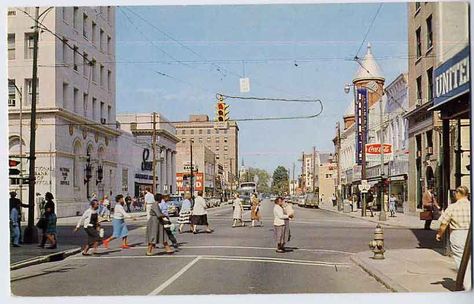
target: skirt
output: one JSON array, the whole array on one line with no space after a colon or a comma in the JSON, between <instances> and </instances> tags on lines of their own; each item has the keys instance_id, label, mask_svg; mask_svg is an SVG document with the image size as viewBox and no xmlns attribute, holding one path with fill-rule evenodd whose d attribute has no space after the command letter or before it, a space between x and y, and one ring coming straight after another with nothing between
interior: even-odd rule
<instances>
[{"instance_id":1,"label":"skirt","mask_svg":"<svg viewBox=\"0 0 474 304\"><path fill-rule=\"evenodd\" d=\"M92 245L92 244L101 240L101 238L99 235L99 231L94 227L88 227L84 229L88 236L88 245Z\"/></svg>"},{"instance_id":2,"label":"skirt","mask_svg":"<svg viewBox=\"0 0 474 304\"><path fill-rule=\"evenodd\" d=\"M278 244L284 244L285 242L286 226L284 225L280 226L274 226L274 239L277 245Z\"/></svg>"},{"instance_id":3,"label":"skirt","mask_svg":"<svg viewBox=\"0 0 474 304\"><path fill-rule=\"evenodd\" d=\"M177 221L178 224L191 224L191 220L190 219L191 215L191 211L190 210L188 211L181 211L179 215L179 217Z\"/></svg>"},{"instance_id":4,"label":"skirt","mask_svg":"<svg viewBox=\"0 0 474 304\"><path fill-rule=\"evenodd\" d=\"M116 238L123 238L128 236L128 229L125 223L125 220L123 219L115 219L115 217L112 221L113 229L113 234L112 236Z\"/></svg>"},{"instance_id":5,"label":"skirt","mask_svg":"<svg viewBox=\"0 0 474 304\"><path fill-rule=\"evenodd\" d=\"M203 214L205 215L192 215L191 218L191 224L194 225L206 225L207 227L208 223L207 218L207 214Z\"/></svg>"}]
</instances>

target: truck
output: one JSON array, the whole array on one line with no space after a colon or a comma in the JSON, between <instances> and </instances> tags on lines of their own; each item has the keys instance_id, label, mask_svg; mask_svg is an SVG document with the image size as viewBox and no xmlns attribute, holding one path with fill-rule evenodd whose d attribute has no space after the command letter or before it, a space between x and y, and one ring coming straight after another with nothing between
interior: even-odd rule
<instances>
[{"instance_id":1,"label":"truck","mask_svg":"<svg viewBox=\"0 0 474 304\"><path fill-rule=\"evenodd\" d=\"M239 188L236 190L239 195L244 209L251 209L251 203L250 199L253 194L257 195L257 187L256 183L252 182L242 182L244 183L240 183Z\"/></svg>"}]
</instances>

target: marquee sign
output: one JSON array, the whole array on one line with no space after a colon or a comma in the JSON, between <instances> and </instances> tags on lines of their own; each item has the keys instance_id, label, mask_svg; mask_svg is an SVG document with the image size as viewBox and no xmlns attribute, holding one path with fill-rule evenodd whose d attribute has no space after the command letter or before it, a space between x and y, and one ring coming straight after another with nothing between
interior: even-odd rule
<instances>
[{"instance_id":1,"label":"marquee sign","mask_svg":"<svg viewBox=\"0 0 474 304\"><path fill-rule=\"evenodd\" d=\"M382 151L380 143L374 143L370 144L366 144L365 147L366 157L366 161L371 162L381 162L381 151ZM393 160L393 148L391 144L385 144L383 145L384 149L383 148L384 156L384 162L387 161Z\"/></svg>"},{"instance_id":2,"label":"marquee sign","mask_svg":"<svg viewBox=\"0 0 474 304\"><path fill-rule=\"evenodd\" d=\"M366 132L368 124L368 93L366 88L357 89L357 97L355 101L355 120L356 134L355 138L356 156L356 164L362 164L363 154L363 141L367 142L368 137Z\"/></svg>"},{"instance_id":3,"label":"marquee sign","mask_svg":"<svg viewBox=\"0 0 474 304\"><path fill-rule=\"evenodd\" d=\"M181 192L184 191L190 191L190 174L178 173L176 173L176 182L177 190ZM204 189L204 181L203 174L202 172L198 172L193 174L193 191L203 191Z\"/></svg>"}]
</instances>

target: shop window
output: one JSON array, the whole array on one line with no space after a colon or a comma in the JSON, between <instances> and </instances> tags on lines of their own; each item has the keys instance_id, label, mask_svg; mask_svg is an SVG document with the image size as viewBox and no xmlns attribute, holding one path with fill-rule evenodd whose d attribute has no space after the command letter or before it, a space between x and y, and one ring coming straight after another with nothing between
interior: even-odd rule
<instances>
[{"instance_id":1,"label":"shop window","mask_svg":"<svg viewBox=\"0 0 474 304\"><path fill-rule=\"evenodd\" d=\"M15 59L15 34L8 34L8 60L12 60Z\"/></svg>"},{"instance_id":2,"label":"shop window","mask_svg":"<svg viewBox=\"0 0 474 304\"><path fill-rule=\"evenodd\" d=\"M427 48L429 51L432 47L433 45L433 39L432 22L432 16L430 15L426 20L427 31L426 35L427 41Z\"/></svg>"},{"instance_id":3,"label":"shop window","mask_svg":"<svg viewBox=\"0 0 474 304\"><path fill-rule=\"evenodd\" d=\"M417 59L421 57L422 54L421 49L422 45L421 44L421 27L419 27L416 31L416 57Z\"/></svg>"}]
</instances>

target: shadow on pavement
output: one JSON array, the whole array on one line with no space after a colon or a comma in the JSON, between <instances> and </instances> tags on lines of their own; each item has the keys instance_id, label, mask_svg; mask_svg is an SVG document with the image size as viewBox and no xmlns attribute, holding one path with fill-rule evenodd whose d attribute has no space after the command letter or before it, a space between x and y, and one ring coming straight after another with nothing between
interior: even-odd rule
<instances>
[{"instance_id":1,"label":"shadow on pavement","mask_svg":"<svg viewBox=\"0 0 474 304\"><path fill-rule=\"evenodd\" d=\"M432 249L438 251L442 249L443 249L443 243L435 240L436 232L435 230L414 229L410 229L414 235L417 239L419 244L419 248L427 248Z\"/></svg>"},{"instance_id":2,"label":"shadow on pavement","mask_svg":"<svg viewBox=\"0 0 474 304\"><path fill-rule=\"evenodd\" d=\"M68 272L72 270L78 269L80 267L85 266L85 264L81 265L77 265L65 267L63 267L53 270L44 270L39 273L31 275L27 275L11 279L11 282L19 281L32 278L46 275L56 273L64 273Z\"/></svg>"},{"instance_id":3,"label":"shadow on pavement","mask_svg":"<svg viewBox=\"0 0 474 304\"><path fill-rule=\"evenodd\" d=\"M433 285L441 285L445 288L451 291L456 291L456 281L451 278L443 278L443 281L441 281L430 283Z\"/></svg>"}]
</instances>

